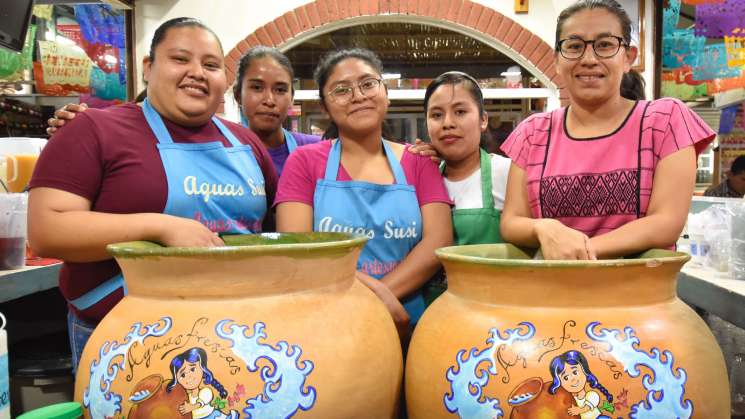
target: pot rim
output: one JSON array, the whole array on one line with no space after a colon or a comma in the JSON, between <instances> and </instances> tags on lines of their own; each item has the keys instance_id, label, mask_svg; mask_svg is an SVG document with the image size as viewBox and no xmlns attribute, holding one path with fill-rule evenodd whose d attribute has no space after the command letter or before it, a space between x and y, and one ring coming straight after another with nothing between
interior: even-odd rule
<instances>
[{"instance_id":1,"label":"pot rim","mask_svg":"<svg viewBox=\"0 0 745 419\"><path fill-rule=\"evenodd\" d=\"M644 266L652 267L664 264L677 263L683 264L692 258L686 253L664 249L650 249L633 258L625 259L605 259L592 261L584 260L538 260L532 259L537 249L526 249L507 243L488 244L453 246L439 248L434 251L441 261L463 262L481 265L537 268L590 268ZM513 251L524 255L526 259L517 259L499 258L477 255L490 247L503 246Z\"/></svg>"},{"instance_id":2,"label":"pot rim","mask_svg":"<svg viewBox=\"0 0 745 419\"><path fill-rule=\"evenodd\" d=\"M226 242L226 246L212 247L168 247L151 241L135 241L115 243L107 245L107 251L113 256L119 258L164 257L206 257L210 258L236 256L273 255L290 255L305 254L310 251L350 249L363 246L368 239L366 236L343 233L320 232L298 233L283 233L270 232L254 234L228 235L222 237ZM240 244L230 245L229 242L238 243L240 237L256 237L260 240L267 240L267 244ZM293 237L310 240L306 242L268 244L274 240Z\"/></svg>"}]
</instances>

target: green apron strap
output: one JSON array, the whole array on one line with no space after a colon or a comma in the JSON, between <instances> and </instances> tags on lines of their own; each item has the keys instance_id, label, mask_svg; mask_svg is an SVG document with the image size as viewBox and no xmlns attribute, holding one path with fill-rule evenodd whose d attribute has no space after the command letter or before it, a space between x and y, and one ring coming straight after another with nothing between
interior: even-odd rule
<instances>
[{"instance_id":1,"label":"green apron strap","mask_svg":"<svg viewBox=\"0 0 745 419\"><path fill-rule=\"evenodd\" d=\"M482 208L494 208L494 203L492 191L492 167L490 155L482 148L480 148L480 164L481 178L482 200Z\"/></svg>"}]
</instances>

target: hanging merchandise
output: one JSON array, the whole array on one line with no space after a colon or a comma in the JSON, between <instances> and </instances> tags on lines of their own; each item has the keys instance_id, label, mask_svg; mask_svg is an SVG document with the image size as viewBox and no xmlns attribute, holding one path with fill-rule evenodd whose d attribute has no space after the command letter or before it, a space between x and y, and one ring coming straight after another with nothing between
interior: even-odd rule
<instances>
[{"instance_id":1,"label":"hanging merchandise","mask_svg":"<svg viewBox=\"0 0 745 419\"><path fill-rule=\"evenodd\" d=\"M48 95L67 95L71 92L89 92L92 65L91 60L82 52L75 48L48 41L38 41L40 62L34 62L34 74L38 91Z\"/></svg>"},{"instance_id":2,"label":"hanging merchandise","mask_svg":"<svg viewBox=\"0 0 745 419\"><path fill-rule=\"evenodd\" d=\"M667 68L678 68L686 65L693 67L697 65L697 57L705 44L707 38L695 36L693 30L689 29L674 30L671 34L665 36L663 40L663 66Z\"/></svg>"},{"instance_id":3,"label":"hanging merchandise","mask_svg":"<svg viewBox=\"0 0 745 419\"><path fill-rule=\"evenodd\" d=\"M725 78L710 80L706 80L708 94L711 95L729 90L740 88L745 88L745 71L741 76L732 78Z\"/></svg>"},{"instance_id":4,"label":"hanging merchandise","mask_svg":"<svg viewBox=\"0 0 745 419\"><path fill-rule=\"evenodd\" d=\"M727 134L731 133L734 128L737 114L738 110L738 106L732 106L725 108L723 108L721 113L718 134Z\"/></svg>"},{"instance_id":5,"label":"hanging merchandise","mask_svg":"<svg viewBox=\"0 0 745 419\"><path fill-rule=\"evenodd\" d=\"M725 36L724 41L727 52L727 62L730 67L745 66L745 29L740 29L735 31L742 36Z\"/></svg>"},{"instance_id":6,"label":"hanging merchandise","mask_svg":"<svg viewBox=\"0 0 745 419\"><path fill-rule=\"evenodd\" d=\"M714 4L704 4L696 7L695 28L696 35L712 38L722 38L726 36L734 35L745 28L745 0L724 0L723 2Z\"/></svg>"},{"instance_id":7,"label":"hanging merchandise","mask_svg":"<svg viewBox=\"0 0 745 419\"><path fill-rule=\"evenodd\" d=\"M76 44L82 48L84 48L84 46L80 29L80 26L76 24L57 24L56 29L57 33L72 41Z\"/></svg>"},{"instance_id":8,"label":"hanging merchandise","mask_svg":"<svg viewBox=\"0 0 745 419\"><path fill-rule=\"evenodd\" d=\"M93 67L91 74L91 86L93 95L104 100L126 100L126 85L120 83L119 73L114 73L108 74L97 67Z\"/></svg>"},{"instance_id":9,"label":"hanging merchandise","mask_svg":"<svg viewBox=\"0 0 745 419\"><path fill-rule=\"evenodd\" d=\"M739 77L742 73L739 67L732 68L728 66L727 59L727 52L724 43L704 45L700 53L696 54L697 63L693 70L693 76L694 80L710 80L720 78L730 78Z\"/></svg>"},{"instance_id":10,"label":"hanging merchandise","mask_svg":"<svg viewBox=\"0 0 745 419\"><path fill-rule=\"evenodd\" d=\"M689 66L683 66L676 69L669 73L673 76L668 78L668 80L672 80L679 84L685 84L693 86L699 85L705 82L703 81L698 81L694 79L693 74L693 68ZM663 75L667 73L665 72Z\"/></svg>"},{"instance_id":11,"label":"hanging merchandise","mask_svg":"<svg viewBox=\"0 0 745 419\"><path fill-rule=\"evenodd\" d=\"M32 69L33 50L33 46L36 33L36 25L30 25L26 35L23 49L20 54L0 48L0 80L8 82L18 81L23 79L23 69Z\"/></svg>"},{"instance_id":12,"label":"hanging merchandise","mask_svg":"<svg viewBox=\"0 0 745 419\"><path fill-rule=\"evenodd\" d=\"M674 97L683 100L690 100L706 96L707 94L707 85L702 83L702 84L694 86L686 84L679 84L673 81L662 81L661 86L661 96L666 97Z\"/></svg>"},{"instance_id":13,"label":"hanging merchandise","mask_svg":"<svg viewBox=\"0 0 745 419\"><path fill-rule=\"evenodd\" d=\"M107 5L77 5L75 8L75 17L80 25L82 36L90 43L109 44L119 48L125 48L124 15Z\"/></svg>"},{"instance_id":14,"label":"hanging merchandise","mask_svg":"<svg viewBox=\"0 0 745 419\"><path fill-rule=\"evenodd\" d=\"M81 42L86 55L103 71L107 73L118 73L120 70L120 56L119 49L109 44L95 43L89 43L86 39L82 39Z\"/></svg>"},{"instance_id":15,"label":"hanging merchandise","mask_svg":"<svg viewBox=\"0 0 745 419\"><path fill-rule=\"evenodd\" d=\"M663 37L665 36L672 35L676 29L678 24L680 13L681 4L680 0L668 0L668 7L663 8Z\"/></svg>"},{"instance_id":16,"label":"hanging merchandise","mask_svg":"<svg viewBox=\"0 0 745 419\"><path fill-rule=\"evenodd\" d=\"M48 21L52 21L53 17L53 5L34 5L32 10L32 14L38 18L43 19Z\"/></svg>"}]
</instances>

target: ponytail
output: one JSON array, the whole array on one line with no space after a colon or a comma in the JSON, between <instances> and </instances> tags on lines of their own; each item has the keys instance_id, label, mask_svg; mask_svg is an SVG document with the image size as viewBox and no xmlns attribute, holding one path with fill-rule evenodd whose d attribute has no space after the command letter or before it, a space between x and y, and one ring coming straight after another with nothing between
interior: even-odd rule
<instances>
[{"instance_id":1,"label":"ponytail","mask_svg":"<svg viewBox=\"0 0 745 419\"><path fill-rule=\"evenodd\" d=\"M338 138L339 134L338 132L338 128L335 122L331 121L330 121L329 125L323 134L322 137L323 140L334 139Z\"/></svg>"},{"instance_id":2,"label":"ponytail","mask_svg":"<svg viewBox=\"0 0 745 419\"><path fill-rule=\"evenodd\" d=\"M637 71L632 69L627 73L624 74L621 82L620 91L621 96L630 100L645 100L645 82L641 75Z\"/></svg>"},{"instance_id":3,"label":"ponytail","mask_svg":"<svg viewBox=\"0 0 745 419\"><path fill-rule=\"evenodd\" d=\"M144 102L144 101L147 97L147 89L143 89L135 98L134 101L135 103L139 103Z\"/></svg>"}]
</instances>

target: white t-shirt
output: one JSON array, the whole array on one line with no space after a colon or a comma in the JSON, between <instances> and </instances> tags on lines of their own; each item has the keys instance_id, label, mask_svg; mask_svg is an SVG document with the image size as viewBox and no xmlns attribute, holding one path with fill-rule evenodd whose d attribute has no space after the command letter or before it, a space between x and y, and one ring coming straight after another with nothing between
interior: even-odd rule
<instances>
[{"instance_id":1,"label":"white t-shirt","mask_svg":"<svg viewBox=\"0 0 745 419\"><path fill-rule=\"evenodd\" d=\"M578 407L590 406L592 409L579 415L581 419L594 419L598 417L601 413L598 407L600 400L600 396L595 392L589 389L586 393L584 398L579 398L576 396L573 397Z\"/></svg>"},{"instance_id":2,"label":"white t-shirt","mask_svg":"<svg viewBox=\"0 0 745 419\"><path fill-rule=\"evenodd\" d=\"M451 181L446 178L444 180L449 196L455 205L454 209L461 209L482 208L481 174L481 170L476 170L471 175L464 179L459 181ZM503 210L506 191L507 181L511 160L502 156L494 154L490 154L491 161L492 187L492 192L494 203L494 207L499 210Z\"/></svg>"},{"instance_id":3,"label":"white t-shirt","mask_svg":"<svg viewBox=\"0 0 745 419\"><path fill-rule=\"evenodd\" d=\"M209 404L213 398L213 394L210 388L205 386L199 390L198 394L196 397L189 395L189 402L192 404L200 404L201 406L191 412L193 419L204 418L211 415L215 408Z\"/></svg>"}]
</instances>

